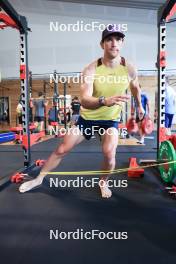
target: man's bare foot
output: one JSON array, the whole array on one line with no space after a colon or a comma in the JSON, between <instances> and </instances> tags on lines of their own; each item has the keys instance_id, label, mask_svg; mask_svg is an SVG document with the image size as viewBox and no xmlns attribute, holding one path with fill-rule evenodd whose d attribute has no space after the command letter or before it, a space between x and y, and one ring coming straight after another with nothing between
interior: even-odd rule
<instances>
[{"instance_id":1,"label":"man's bare foot","mask_svg":"<svg viewBox=\"0 0 176 264\"><path fill-rule=\"evenodd\" d=\"M101 192L102 199L103 198L110 198L112 196L112 192L109 188L107 182L103 180L100 180L99 185Z\"/></svg>"},{"instance_id":2,"label":"man's bare foot","mask_svg":"<svg viewBox=\"0 0 176 264\"><path fill-rule=\"evenodd\" d=\"M19 187L19 191L22 193L29 191L34 188L37 187L42 184L43 179L39 178L38 178L31 180L24 183Z\"/></svg>"}]
</instances>

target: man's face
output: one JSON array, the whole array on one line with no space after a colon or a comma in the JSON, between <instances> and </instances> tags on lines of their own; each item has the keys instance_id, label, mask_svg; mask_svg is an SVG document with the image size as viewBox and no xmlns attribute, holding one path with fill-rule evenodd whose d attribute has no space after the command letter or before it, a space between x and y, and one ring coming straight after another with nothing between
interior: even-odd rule
<instances>
[{"instance_id":1,"label":"man's face","mask_svg":"<svg viewBox=\"0 0 176 264\"><path fill-rule=\"evenodd\" d=\"M110 35L109 37L105 38L104 42L100 44L102 45L100 46L104 49L104 53L111 59L116 58L119 53L122 47L123 43L123 38L117 35Z\"/></svg>"}]
</instances>

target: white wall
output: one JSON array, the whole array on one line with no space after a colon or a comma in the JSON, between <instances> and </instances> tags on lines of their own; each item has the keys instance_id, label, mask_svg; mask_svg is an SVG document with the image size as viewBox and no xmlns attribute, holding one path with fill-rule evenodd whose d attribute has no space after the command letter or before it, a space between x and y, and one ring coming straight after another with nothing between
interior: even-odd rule
<instances>
[{"instance_id":1,"label":"white wall","mask_svg":"<svg viewBox=\"0 0 176 264\"><path fill-rule=\"evenodd\" d=\"M130 9L110 7L90 6L74 4L70 4L64 5L64 12L62 8L55 10L54 14L49 12L49 7L43 12L29 8L24 0L23 8L16 6L18 12L26 16L32 31L29 35L29 66L33 73L47 73L51 72L55 69L59 72L80 72L84 66L103 54L99 45L101 35L101 31L89 32L59 32L50 31L49 26L50 21L68 24L69 23L75 23L82 20L85 24L95 20L105 24L112 23L116 23L118 18L118 23L128 23L128 30L122 55L135 63L139 69L155 69L155 65L157 54L157 39L156 12L152 11L151 16L151 22L148 12L143 10L133 10L129 12ZM3 78L10 77L19 77L19 36L18 31L10 29L0 30L0 68ZM169 68L176 68L175 62L176 32L175 28L169 25L167 42L168 44ZM86 8L84 15L82 10ZM71 7L75 8L73 13ZM48 3L53 5L53 2ZM59 4L55 2L54 5ZM14 5L16 3L12 1ZM103 13L103 10L107 11Z\"/></svg>"}]
</instances>

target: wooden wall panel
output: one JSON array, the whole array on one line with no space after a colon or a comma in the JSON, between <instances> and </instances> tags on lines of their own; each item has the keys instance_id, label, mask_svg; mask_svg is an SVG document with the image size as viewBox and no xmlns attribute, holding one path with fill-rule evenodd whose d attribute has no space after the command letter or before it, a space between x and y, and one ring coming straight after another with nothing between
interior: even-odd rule
<instances>
[{"instance_id":1,"label":"wooden wall panel","mask_svg":"<svg viewBox=\"0 0 176 264\"><path fill-rule=\"evenodd\" d=\"M2 81L0 84L0 97L7 96L9 97L10 109L10 126L15 126L16 124L16 107L19 99L20 93L20 80L10 80L6 81ZM157 78L154 76L140 76L139 79L143 91L146 92L147 96L149 97L151 109L151 115L152 119L154 117L155 101L155 93L157 89ZM38 93L39 91L43 91L44 87L44 81L42 80L33 80L32 85L32 97L38 97ZM73 98L73 96L80 96L80 84L78 83L73 83L72 81L68 84L67 89L67 94L71 94ZM48 84L46 87L46 96L49 97L53 96L54 90L53 85L54 87L54 83L50 84L48 79L49 86ZM62 95L64 94L63 84L59 82L59 94ZM1 123L0 127L0 131L1 130L5 128L9 128L10 127L6 124L2 125ZM128 104L128 117L130 114L130 101ZM171 83L176 79L173 75L171 82ZM48 100L50 101L48 108L48 110L51 105L52 100ZM176 89L176 84L174 84L174 88Z\"/></svg>"}]
</instances>

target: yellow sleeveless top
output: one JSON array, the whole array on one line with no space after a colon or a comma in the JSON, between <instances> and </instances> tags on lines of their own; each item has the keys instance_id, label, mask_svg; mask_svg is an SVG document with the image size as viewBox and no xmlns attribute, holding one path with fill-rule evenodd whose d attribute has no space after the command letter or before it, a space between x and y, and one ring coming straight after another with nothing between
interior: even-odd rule
<instances>
[{"instance_id":1,"label":"yellow sleeveless top","mask_svg":"<svg viewBox=\"0 0 176 264\"><path fill-rule=\"evenodd\" d=\"M98 60L96 69L95 71L93 87L93 97L99 98L101 96L109 97L111 96L120 95L118 96L126 95L126 89L128 88L129 84L128 76L128 72L127 68L125 64L125 60L122 56L121 59L121 63L117 67L113 68L108 67L103 64L102 65L101 59ZM122 103L120 101L121 105L115 105L110 107L104 106L100 107L97 109L88 109L82 108L81 113L81 117L82 117L87 120L116 120L120 119L120 114L124 103Z\"/></svg>"}]
</instances>

